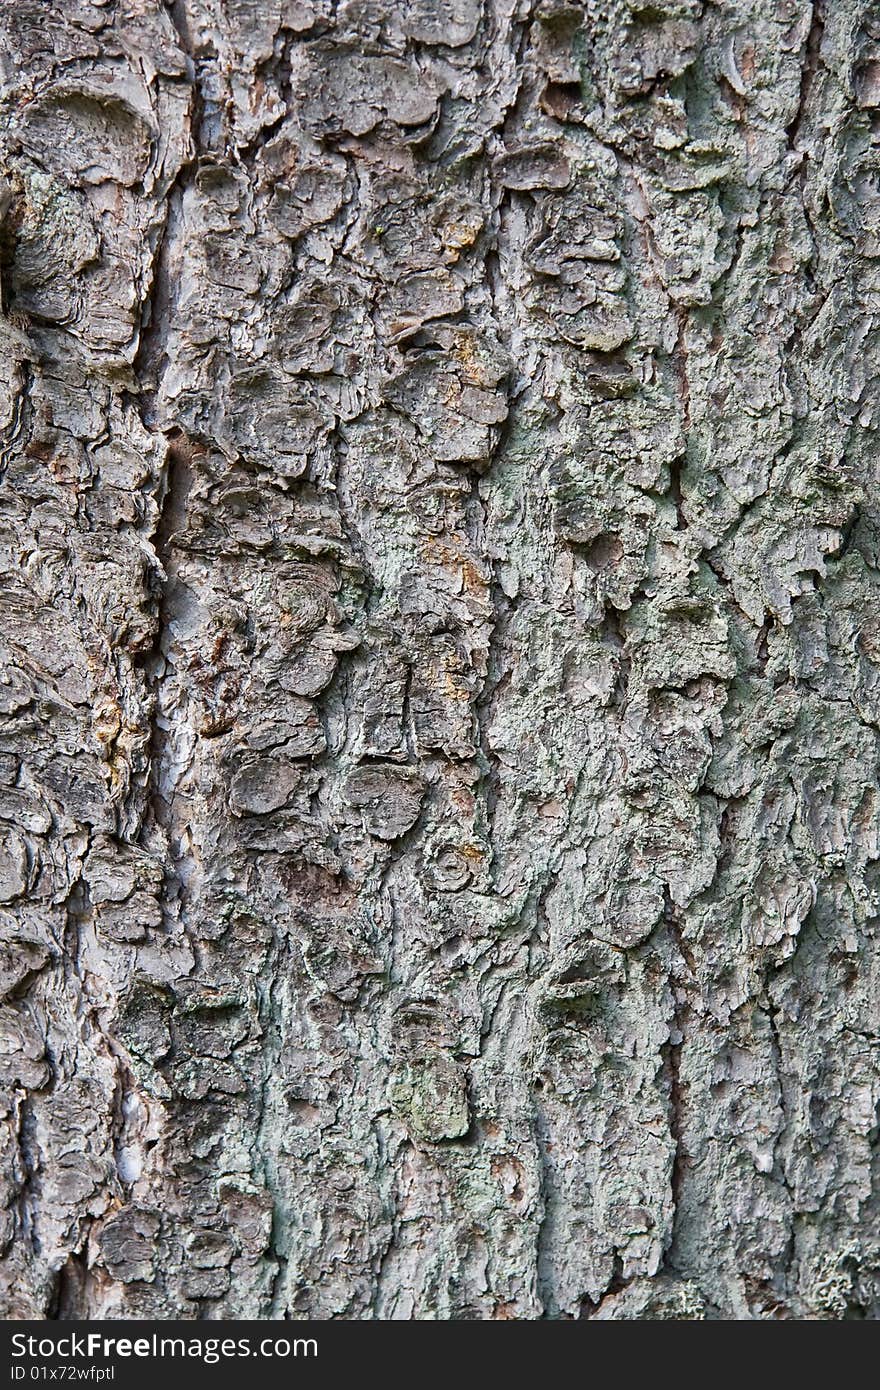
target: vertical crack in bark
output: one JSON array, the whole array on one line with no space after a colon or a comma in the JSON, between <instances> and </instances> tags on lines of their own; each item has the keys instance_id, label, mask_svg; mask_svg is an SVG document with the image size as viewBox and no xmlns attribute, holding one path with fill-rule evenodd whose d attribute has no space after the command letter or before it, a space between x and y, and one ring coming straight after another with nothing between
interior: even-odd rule
<instances>
[{"instance_id":1,"label":"vertical crack in bark","mask_svg":"<svg viewBox=\"0 0 880 1390\"><path fill-rule=\"evenodd\" d=\"M72 1252L58 1270L55 1277L54 1288L47 1307L47 1319L53 1321L88 1320L89 1299L88 1290L90 1278L86 1252Z\"/></svg>"},{"instance_id":2,"label":"vertical crack in bark","mask_svg":"<svg viewBox=\"0 0 880 1390\"><path fill-rule=\"evenodd\" d=\"M687 1149L686 1085L682 1080L681 1069L683 1048L688 1038L686 1025L691 1015L687 982L675 980L679 974L673 961L670 985L674 1002L669 1042L664 1045L667 1080L669 1130L673 1145L673 1157L670 1178L670 1191L672 1214L668 1243L664 1255L665 1267L676 1269L676 1244L684 1216L682 1204L690 1158ZM694 978L696 973L696 964L684 938L684 925L680 909L672 902L668 887L664 887L664 917L669 942L681 966Z\"/></svg>"},{"instance_id":3,"label":"vertical crack in bark","mask_svg":"<svg viewBox=\"0 0 880 1390\"><path fill-rule=\"evenodd\" d=\"M814 0L810 7L810 21L803 52L803 58L798 99L795 115L788 128L789 149L799 153L799 142L806 122L808 105L819 70L821 62L821 44L825 29L824 0ZM810 152L804 151L808 158Z\"/></svg>"},{"instance_id":4,"label":"vertical crack in bark","mask_svg":"<svg viewBox=\"0 0 880 1390\"><path fill-rule=\"evenodd\" d=\"M267 1254L275 1263L269 1292L267 1314L270 1318L280 1319L289 1316L289 1293L285 1284L290 1261L291 1233L289 1227L289 1213L284 1211L283 1196L278 1171L278 1157L272 1142L270 1107L268 1103L271 1086L282 1065L284 1040L280 1009L275 987L277 980L284 977L291 961L289 945L276 939L260 987L260 1019L266 1041L263 1047L263 1074L254 1129L254 1146L272 1202L271 1227Z\"/></svg>"},{"instance_id":5,"label":"vertical crack in bark","mask_svg":"<svg viewBox=\"0 0 880 1390\"><path fill-rule=\"evenodd\" d=\"M190 92L187 116L191 153L177 171L164 197L165 212L153 247L151 290L142 307L140 337L133 366L139 412L146 429L167 440L164 467L157 483L158 517L152 539L159 574L156 627L152 650L142 662L152 708L152 730L149 747L150 814L154 825L164 833L167 860L161 903L166 926L181 918L187 870L186 856L174 833L172 801L179 770L173 713L163 708L163 682L173 658L170 622L176 581L177 559L175 538L186 531L187 499L193 482L192 461L197 451L174 422L165 420L161 398L162 381L168 368L169 338L173 330L186 242L183 204L199 164L203 103L184 3L176 0L168 8L182 52L186 55ZM149 823L141 833L150 834Z\"/></svg>"},{"instance_id":6,"label":"vertical crack in bark","mask_svg":"<svg viewBox=\"0 0 880 1390\"><path fill-rule=\"evenodd\" d=\"M150 806L153 823L164 833L168 857L163 895L163 913L168 924L181 919L185 900L188 857L179 839L174 807L176 785L186 765L185 734L177 725L187 712L175 710L165 697L164 682L176 665L171 624L176 587L178 558L175 538L185 533L188 497L193 481L192 460L198 452L180 431L171 431L167 443L161 509L153 541L154 550L163 576L153 651L145 664L153 706L153 727L150 748Z\"/></svg>"},{"instance_id":7,"label":"vertical crack in bark","mask_svg":"<svg viewBox=\"0 0 880 1390\"><path fill-rule=\"evenodd\" d=\"M18 1100L15 1112L15 1134L17 1155L21 1166L21 1174L17 1184L15 1202L18 1219L18 1237L29 1244L35 1256L39 1256L39 1242L37 1228L38 1179L41 1166L39 1150L36 1142L35 1121L32 1106L27 1095L22 1095Z\"/></svg>"},{"instance_id":8,"label":"vertical crack in bark","mask_svg":"<svg viewBox=\"0 0 880 1390\"><path fill-rule=\"evenodd\" d=\"M676 344L672 354L672 366L677 381L681 406L684 441L684 456L674 458L669 464L669 495L675 507L677 529L684 532L689 528L685 513L682 486L682 469L686 467L691 431L691 408L687 337L689 319L687 309L681 309L677 311L678 327Z\"/></svg>"}]
</instances>

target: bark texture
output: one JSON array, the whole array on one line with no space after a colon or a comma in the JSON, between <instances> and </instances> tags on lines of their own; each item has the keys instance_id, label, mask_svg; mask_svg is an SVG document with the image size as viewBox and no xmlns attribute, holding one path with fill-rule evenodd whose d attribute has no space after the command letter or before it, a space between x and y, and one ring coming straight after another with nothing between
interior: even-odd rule
<instances>
[{"instance_id":1,"label":"bark texture","mask_svg":"<svg viewBox=\"0 0 880 1390\"><path fill-rule=\"evenodd\" d=\"M335 0L2 0L3 240L0 661L2 1236L7 1317L844 1319L880 1317L878 1134L880 519L876 433L880 232L880 10L856 0Z\"/></svg>"}]
</instances>

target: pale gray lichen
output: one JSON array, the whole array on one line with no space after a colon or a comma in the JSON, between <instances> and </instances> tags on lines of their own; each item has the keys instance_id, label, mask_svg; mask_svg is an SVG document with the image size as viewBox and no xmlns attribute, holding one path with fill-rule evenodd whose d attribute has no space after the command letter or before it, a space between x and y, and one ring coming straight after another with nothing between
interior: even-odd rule
<instances>
[{"instance_id":1,"label":"pale gray lichen","mask_svg":"<svg viewBox=\"0 0 880 1390\"><path fill-rule=\"evenodd\" d=\"M0 366L0 1003L2 1312L36 1318L877 1318L880 1305L878 1170L880 527L876 497L879 25L868 1L631 0L146 0L134 6L3 0Z\"/></svg>"}]
</instances>

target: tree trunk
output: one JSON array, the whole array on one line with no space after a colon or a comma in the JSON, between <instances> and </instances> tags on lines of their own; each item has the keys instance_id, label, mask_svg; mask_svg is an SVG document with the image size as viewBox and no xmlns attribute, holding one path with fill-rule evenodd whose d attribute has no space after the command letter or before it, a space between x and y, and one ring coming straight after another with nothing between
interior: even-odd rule
<instances>
[{"instance_id":1,"label":"tree trunk","mask_svg":"<svg viewBox=\"0 0 880 1390\"><path fill-rule=\"evenodd\" d=\"M880 21L868 0L580 0L4 0L2 656L0 762L6 1315L43 1318L874 1318L880 1316L878 1103L880 603L877 451Z\"/></svg>"}]
</instances>

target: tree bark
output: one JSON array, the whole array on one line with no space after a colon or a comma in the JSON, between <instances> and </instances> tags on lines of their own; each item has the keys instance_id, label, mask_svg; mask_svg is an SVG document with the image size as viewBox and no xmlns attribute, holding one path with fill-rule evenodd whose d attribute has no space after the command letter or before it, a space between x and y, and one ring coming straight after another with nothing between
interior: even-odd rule
<instances>
[{"instance_id":1,"label":"tree bark","mask_svg":"<svg viewBox=\"0 0 880 1390\"><path fill-rule=\"evenodd\" d=\"M864 0L174 0L2 0L4 169L0 746L4 1304L7 1317L870 1319L880 1315L878 1148L880 525L877 455L880 17Z\"/></svg>"}]
</instances>

